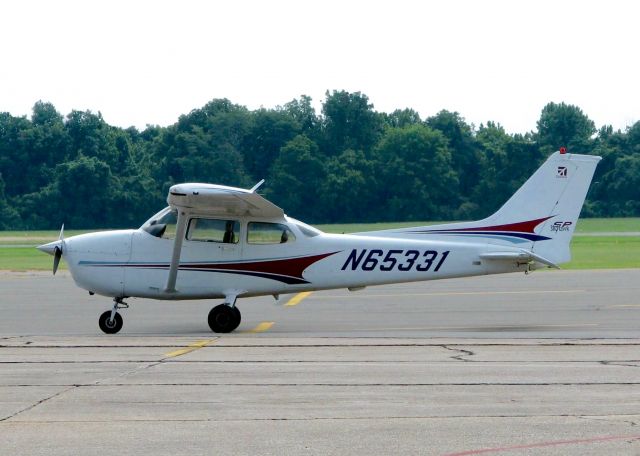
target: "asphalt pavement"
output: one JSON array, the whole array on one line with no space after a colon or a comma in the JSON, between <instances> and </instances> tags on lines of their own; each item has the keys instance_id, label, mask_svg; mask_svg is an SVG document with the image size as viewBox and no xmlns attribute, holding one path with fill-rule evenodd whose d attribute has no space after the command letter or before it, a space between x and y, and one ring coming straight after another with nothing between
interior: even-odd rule
<instances>
[{"instance_id":1,"label":"asphalt pavement","mask_svg":"<svg viewBox=\"0 0 640 456\"><path fill-rule=\"evenodd\" d=\"M0 455L8 454L189 454L459 454L561 454L565 455L640 454L640 270L550 271L377 287L355 292L336 290L294 296L251 298L237 302L244 320L236 333L225 335L212 334L205 321L213 301L162 302L134 298L123 312L124 326L120 334L108 337L99 331L96 317L110 306L110 300L76 289L68 274L0 273Z\"/></svg>"}]
</instances>

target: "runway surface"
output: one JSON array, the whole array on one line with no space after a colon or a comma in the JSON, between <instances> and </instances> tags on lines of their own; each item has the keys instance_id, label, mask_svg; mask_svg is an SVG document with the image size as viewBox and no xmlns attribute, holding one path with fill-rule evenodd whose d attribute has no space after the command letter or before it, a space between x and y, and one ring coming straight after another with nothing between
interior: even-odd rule
<instances>
[{"instance_id":1,"label":"runway surface","mask_svg":"<svg viewBox=\"0 0 640 456\"><path fill-rule=\"evenodd\" d=\"M111 306L109 300L76 289L70 277L31 273L0 273L0 454L399 454L619 454L640 455L640 270L554 271L377 287L353 293L341 290L282 297L279 303L269 297L240 300L243 321L237 333L219 336L209 331L205 317L216 301L164 302L130 299L131 308L121 312L126 322L120 335L104 336L97 327L97 316Z\"/></svg>"}]
</instances>

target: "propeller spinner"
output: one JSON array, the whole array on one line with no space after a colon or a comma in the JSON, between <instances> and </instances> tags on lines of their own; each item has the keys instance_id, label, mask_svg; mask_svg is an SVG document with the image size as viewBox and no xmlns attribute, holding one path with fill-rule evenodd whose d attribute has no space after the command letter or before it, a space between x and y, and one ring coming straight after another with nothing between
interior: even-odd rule
<instances>
[{"instance_id":1,"label":"propeller spinner","mask_svg":"<svg viewBox=\"0 0 640 456\"><path fill-rule=\"evenodd\" d=\"M49 254L54 256L53 267L53 275L55 275L59 266L60 260L63 254L64 246L64 224L63 224L60 232L59 239L56 241L38 246L38 250Z\"/></svg>"}]
</instances>

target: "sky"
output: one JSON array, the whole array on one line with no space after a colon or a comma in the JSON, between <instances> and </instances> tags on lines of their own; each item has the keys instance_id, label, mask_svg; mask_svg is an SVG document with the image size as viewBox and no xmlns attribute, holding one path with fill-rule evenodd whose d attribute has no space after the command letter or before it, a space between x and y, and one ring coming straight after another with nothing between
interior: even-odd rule
<instances>
[{"instance_id":1,"label":"sky","mask_svg":"<svg viewBox=\"0 0 640 456\"><path fill-rule=\"evenodd\" d=\"M413 108L425 119L443 109L459 112L469 123L499 122L510 134L534 131L542 109L548 102L564 102L579 106L597 125L624 129L640 119L640 2L617 0L503 0L386 0L262 0L208 1L124 0L22 0L0 2L0 112L29 116L36 100L51 102L64 116L74 109L101 112L106 122L120 127L174 124L179 117L215 98L227 98L250 109L276 107L304 94L312 97L318 112L327 90L359 91L367 95L377 111Z\"/></svg>"}]
</instances>

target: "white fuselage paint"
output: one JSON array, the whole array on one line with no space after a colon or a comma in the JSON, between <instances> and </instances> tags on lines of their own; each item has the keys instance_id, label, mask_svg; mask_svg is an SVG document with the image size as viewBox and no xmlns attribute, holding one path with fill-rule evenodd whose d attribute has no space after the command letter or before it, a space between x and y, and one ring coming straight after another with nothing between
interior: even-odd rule
<instances>
[{"instance_id":1,"label":"white fuselage paint","mask_svg":"<svg viewBox=\"0 0 640 456\"><path fill-rule=\"evenodd\" d=\"M422 240L356 235L321 234L311 237L306 236L293 221L285 222L296 236L295 241L284 244L255 245L246 242L246 224L256 218L241 220L240 241L236 244L184 240L175 292L167 292L165 288L174 240L153 237L143 229L100 232L71 237L65 240L64 257L77 286L102 295L114 297L140 297L169 300L208 298L220 298L235 292L241 297L290 293L316 290L367 286L520 271L525 271L530 266L513 262L488 262L480 259L480 255L486 252L488 244L480 239L476 242L470 242L466 239L452 241L453 236L440 236L435 240Z\"/></svg>"}]
</instances>

